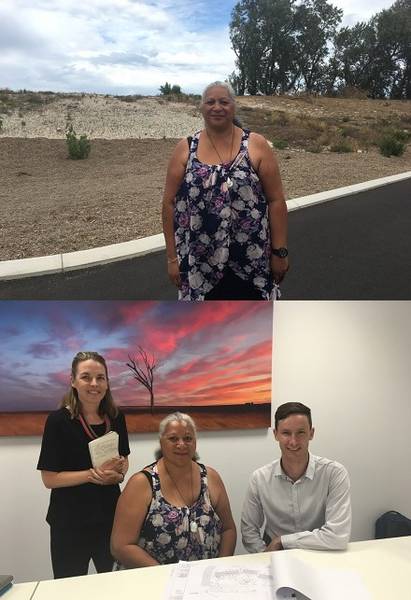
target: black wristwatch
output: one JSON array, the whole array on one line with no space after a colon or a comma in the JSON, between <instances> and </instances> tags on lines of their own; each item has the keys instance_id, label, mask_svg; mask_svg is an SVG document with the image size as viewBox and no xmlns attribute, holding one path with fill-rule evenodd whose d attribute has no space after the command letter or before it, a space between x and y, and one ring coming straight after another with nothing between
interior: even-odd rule
<instances>
[{"instance_id":1,"label":"black wristwatch","mask_svg":"<svg viewBox=\"0 0 411 600\"><path fill-rule=\"evenodd\" d=\"M272 254L278 257L282 258L286 258L288 255L288 249L284 247L279 247L281 248L272 248Z\"/></svg>"}]
</instances>

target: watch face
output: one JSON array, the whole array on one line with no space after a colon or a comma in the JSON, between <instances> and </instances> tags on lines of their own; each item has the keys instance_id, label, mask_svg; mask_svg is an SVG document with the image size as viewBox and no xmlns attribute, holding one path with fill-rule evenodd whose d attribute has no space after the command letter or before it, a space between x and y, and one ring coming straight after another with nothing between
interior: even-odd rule
<instances>
[{"instance_id":1,"label":"watch face","mask_svg":"<svg viewBox=\"0 0 411 600\"><path fill-rule=\"evenodd\" d=\"M281 247L277 249L273 249L273 254L281 258L284 258L288 256L288 252L287 248Z\"/></svg>"}]
</instances>

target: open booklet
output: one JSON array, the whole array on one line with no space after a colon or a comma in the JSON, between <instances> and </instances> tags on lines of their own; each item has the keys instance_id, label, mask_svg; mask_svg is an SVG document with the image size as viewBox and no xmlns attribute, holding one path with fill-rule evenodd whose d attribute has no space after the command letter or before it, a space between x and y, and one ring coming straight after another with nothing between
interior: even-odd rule
<instances>
[{"instance_id":1,"label":"open booklet","mask_svg":"<svg viewBox=\"0 0 411 600\"><path fill-rule=\"evenodd\" d=\"M106 461L119 456L119 437L117 432L113 431L109 431L108 433L89 442L88 446L92 462L94 468L100 468Z\"/></svg>"},{"instance_id":2,"label":"open booklet","mask_svg":"<svg viewBox=\"0 0 411 600\"><path fill-rule=\"evenodd\" d=\"M163 600L284 600L288 599L301 600L353 600L371 600L371 596L365 587L358 573L354 571L315 566L303 560L292 551L290 552L272 552L269 564L260 565L252 561L242 563L226 560L219 562L203 561L178 563L172 573Z\"/></svg>"}]
</instances>

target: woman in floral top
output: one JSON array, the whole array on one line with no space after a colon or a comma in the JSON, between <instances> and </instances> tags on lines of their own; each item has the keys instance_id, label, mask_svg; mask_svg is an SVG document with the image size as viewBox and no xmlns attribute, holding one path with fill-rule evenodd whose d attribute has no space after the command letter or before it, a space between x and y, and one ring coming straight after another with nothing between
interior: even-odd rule
<instances>
[{"instance_id":1,"label":"woman in floral top","mask_svg":"<svg viewBox=\"0 0 411 600\"><path fill-rule=\"evenodd\" d=\"M163 201L163 229L165 237L169 278L179 288L179 300L244 299L270 300L278 295L278 286L288 269L287 232L287 209L277 162L272 150L263 136L242 129L235 124L235 99L231 88L227 83L216 82L207 86L203 94L201 108L205 127L191 138L181 140L177 145L169 163Z\"/></svg>"},{"instance_id":2,"label":"woman in floral top","mask_svg":"<svg viewBox=\"0 0 411 600\"><path fill-rule=\"evenodd\" d=\"M193 420L187 415L177 412L166 417L160 424L161 458L130 479L118 502L112 536L112 554L122 566L129 568L174 563L180 560L189 561L232 555L235 549L236 531L226 491L220 477L216 471L195 461L196 439L196 429Z\"/></svg>"}]
</instances>

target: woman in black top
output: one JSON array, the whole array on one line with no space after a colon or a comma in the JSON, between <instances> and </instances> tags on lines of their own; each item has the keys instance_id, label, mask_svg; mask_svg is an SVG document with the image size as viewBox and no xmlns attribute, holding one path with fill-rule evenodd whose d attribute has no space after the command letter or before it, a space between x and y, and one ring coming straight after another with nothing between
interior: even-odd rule
<instances>
[{"instance_id":1,"label":"woman in black top","mask_svg":"<svg viewBox=\"0 0 411 600\"><path fill-rule=\"evenodd\" d=\"M124 416L115 405L110 392L107 367L104 358L95 352L79 352L73 359L71 374L71 388L63 399L60 409L50 414L46 422L38 465L44 485L52 491L46 519L50 526L52 567L55 578L87 574L91 558L98 572L111 571L113 564L109 544L116 503L120 493L119 483L123 481L128 468L129 443ZM100 468L92 468L88 444L92 439L102 436L110 430L116 431L119 435L119 456L107 462Z\"/></svg>"}]
</instances>

